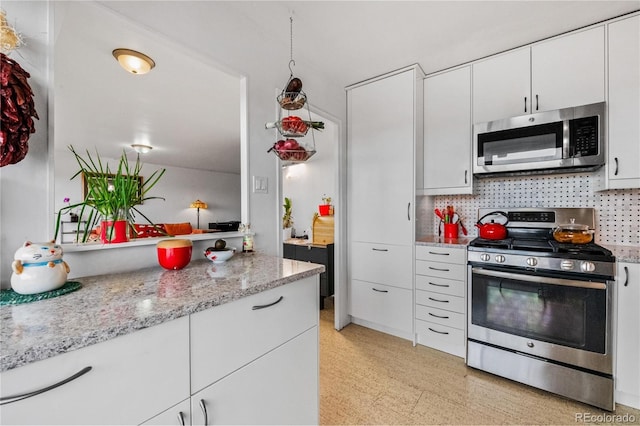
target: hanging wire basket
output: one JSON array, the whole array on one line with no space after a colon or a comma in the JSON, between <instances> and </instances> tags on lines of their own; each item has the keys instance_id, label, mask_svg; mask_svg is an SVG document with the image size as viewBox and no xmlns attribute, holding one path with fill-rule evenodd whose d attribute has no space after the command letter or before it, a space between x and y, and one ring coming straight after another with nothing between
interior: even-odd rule
<instances>
[{"instance_id":1,"label":"hanging wire basket","mask_svg":"<svg viewBox=\"0 0 640 426\"><path fill-rule=\"evenodd\" d=\"M268 129L276 128L281 135L285 137L291 137L293 138L305 136L310 129L319 130L324 129L324 123L317 121L309 121L303 120L299 117L295 116L283 117L280 121L265 124L265 128Z\"/></svg>"},{"instance_id":2,"label":"hanging wire basket","mask_svg":"<svg viewBox=\"0 0 640 426\"><path fill-rule=\"evenodd\" d=\"M280 140L274 144L267 152L273 152L281 160L290 163L301 163L306 161L313 156L316 152L314 148L308 147L298 143L295 139L287 139L285 140Z\"/></svg>"},{"instance_id":3,"label":"hanging wire basket","mask_svg":"<svg viewBox=\"0 0 640 426\"><path fill-rule=\"evenodd\" d=\"M283 91L277 98L277 102L278 102L282 109L289 110L297 110L303 107L306 103L307 99L306 95L303 91L295 92L287 92Z\"/></svg>"}]
</instances>

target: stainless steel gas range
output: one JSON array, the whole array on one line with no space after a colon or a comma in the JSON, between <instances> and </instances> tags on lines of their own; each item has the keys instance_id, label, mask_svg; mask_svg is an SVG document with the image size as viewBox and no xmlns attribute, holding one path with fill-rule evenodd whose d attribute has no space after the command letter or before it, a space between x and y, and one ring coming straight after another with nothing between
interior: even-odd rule
<instances>
[{"instance_id":1,"label":"stainless steel gas range","mask_svg":"<svg viewBox=\"0 0 640 426\"><path fill-rule=\"evenodd\" d=\"M496 216L495 221L500 222L507 218L507 238L503 240L474 239L468 247L468 330L467 365L608 410L614 410L613 349L612 329L615 259L609 250L594 243L580 244L565 244L554 241L553 231L558 225L570 223L572 218L577 223L587 224L592 231L595 227L595 211L591 209L557 208L517 208ZM491 209L480 209L479 218L489 214Z\"/></svg>"}]
</instances>

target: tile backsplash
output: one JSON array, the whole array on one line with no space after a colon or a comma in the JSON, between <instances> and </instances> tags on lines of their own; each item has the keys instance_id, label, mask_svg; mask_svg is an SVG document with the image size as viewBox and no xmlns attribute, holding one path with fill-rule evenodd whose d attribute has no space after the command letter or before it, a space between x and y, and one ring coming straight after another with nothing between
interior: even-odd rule
<instances>
[{"instance_id":1,"label":"tile backsplash","mask_svg":"<svg viewBox=\"0 0 640 426\"><path fill-rule=\"evenodd\" d=\"M476 179L474 183L474 195L419 196L417 200L417 235L437 234L438 221L433 212L434 207L442 208L448 205L453 205L462 218L471 238L477 235L477 229L473 225L478 220L477 213L479 208L507 209L517 207L592 207L596 209L597 224L596 229L596 242L603 244L628 245L640 245L640 189L611 190L596 192L597 178L587 172L582 174L531 176L524 177Z\"/></svg>"}]
</instances>

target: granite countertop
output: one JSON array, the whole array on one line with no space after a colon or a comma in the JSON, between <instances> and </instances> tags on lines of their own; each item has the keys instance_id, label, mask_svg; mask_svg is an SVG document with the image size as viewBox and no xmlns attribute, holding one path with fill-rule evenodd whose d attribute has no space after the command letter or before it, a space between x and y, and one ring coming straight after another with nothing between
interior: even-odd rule
<instances>
[{"instance_id":1,"label":"granite countertop","mask_svg":"<svg viewBox=\"0 0 640 426\"><path fill-rule=\"evenodd\" d=\"M618 262L635 263L640 263L640 246L627 246L613 245L609 245L601 244L612 252Z\"/></svg>"},{"instance_id":2,"label":"granite countertop","mask_svg":"<svg viewBox=\"0 0 640 426\"><path fill-rule=\"evenodd\" d=\"M82 288L74 292L51 299L19 305L0 306L0 371L4 371L107 340L210 308L324 272L324 266L311 263L279 258L256 253L248 254L239 253L224 264L214 264L205 259L192 261L186 268L176 271L165 270L158 266L137 271L72 279L82 283Z\"/></svg>"},{"instance_id":3,"label":"granite countertop","mask_svg":"<svg viewBox=\"0 0 640 426\"><path fill-rule=\"evenodd\" d=\"M427 235L420 238L416 239L416 245L434 246L447 247L452 245L456 245L466 247L470 241L472 241L475 237L462 237L455 239L443 238L445 237L434 235Z\"/></svg>"}]
</instances>

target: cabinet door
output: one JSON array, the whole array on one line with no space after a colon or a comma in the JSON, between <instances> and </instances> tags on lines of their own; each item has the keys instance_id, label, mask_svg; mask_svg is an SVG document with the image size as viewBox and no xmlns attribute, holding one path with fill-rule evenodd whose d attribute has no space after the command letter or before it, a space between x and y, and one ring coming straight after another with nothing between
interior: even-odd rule
<instances>
[{"instance_id":1,"label":"cabinet door","mask_svg":"<svg viewBox=\"0 0 640 426\"><path fill-rule=\"evenodd\" d=\"M413 285L413 274L412 259L413 255L411 246L395 246L379 244L365 243L352 243L351 276L354 279L404 288L412 289Z\"/></svg>"},{"instance_id":2,"label":"cabinet door","mask_svg":"<svg viewBox=\"0 0 640 426\"><path fill-rule=\"evenodd\" d=\"M170 426L168 425L182 426L191 424L191 416L190 399L186 399L186 400L176 405L141 424L145 426Z\"/></svg>"},{"instance_id":3,"label":"cabinet door","mask_svg":"<svg viewBox=\"0 0 640 426\"><path fill-rule=\"evenodd\" d=\"M640 15L609 24L609 100L608 104L609 118L609 158L608 162L609 188L640 188L640 52Z\"/></svg>"},{"instance_id":4,"label":"cabinet door","mask_svg":"<svg viewBox=\"0 0 640 426\"><path fill-rule=\"evenodd\" d=\"M189 317L183 317L166 323L148 328L120 337L4 372L0 375L2 384L0 390L2 397L37 390L66 378L88 366L93 367L89 372L66 384L38 395L16 402L3 405L0 414L0 424L62 424L66 425L115 424L138 424L189 397Z\"/></svg>"},{"instance_id":5,"label":"cabinet door","mask_svg":"<svg viewBox=\"0 0 640 426\"><path fill-rule=\"evenodd\" d=\"M471 67L469 66L424 79L424 186L426 195L449 194L468 194L472 192L472 176L471 172L472 158L471 94Z\"/></svg>"},{"instance_id":6,"label":"cabinet door","mask_svg":"<svg viewBox=\"0 0 640 426\"><path fill-rule=\"evenodd\" d=\"M348 109L348 179L350 240L356 241L383 242L390 244L412 244L414 235L412 214L415 178L414 174L415 94L415 70L409 70L350 89L347 93Z\"/></svg>"},{"instance_id":7,"label":"cabinet door","mask_svg":"<svg viewBox=\"0 0 640 426\"><path fill-rule=\"evenodd\" d=\"M350 288L350 313L356 319L362 319L381 326L386 332L406 338L412 333L412 321L413 311L411 290L356 280L352 280Z\"/></svg>"},{"instance_id":8,"label":"cabinet door","mask_svg":"<svg viewBox=\"0 0 640 426\"><path fill-rule=\"evenodd\" d=\"M318 324L318 276L311 276L304 279L191 315L191 389L194 393L247 364L256 358ZM253 309L259 306L264 308Z\"/></svg>"},{"instance_id":9,"label":"cabinet door","mask_svg":"<svg viewBox=\"0 0 640 426\"><path fill-rule=\"evenodd\" d=\"M594 28L554 39L533 46L531 51L532 75L532 107L534 112L557 109L605 101L605 35L604 26Z\"/></svg>"},{"instance_id":10,"label":"cabinet door","mask_svg":"<svg viewBox=\"0 0 640 426\"><path fill-rule=\"evenodd\" d=\"M530 48L527 47L501 54L473 64L473 122L476 123L489 121L527 114L531 112L530 107Z\"/></svg>"},{"instance_id":11,"label":"cabinet door","mask_svg":"<svg viewBox=\"0 0 640 426\"><path fill-rule=\"evenodd\" d=\"M618 280L616 284L617 296L616 371L615 383L616 391L616 402L640 409L640 312L638 308L640 304L640 264L618 263Z\"/></svg>"},{"instance_id":12,"label":"cabinet door","mask_svg":"<svg viewBox=\"0 0 640 426\"><path fill-rule=\"evenodd\" d=\"M292 424L317 424L319 420L318 343L318 328L314 327L304 333L192 396L192 409L193 425L238 424L246 425L255 424L275 424L279 425ZM207 419L205 423L205 411Z\"/></svg>"}]
</instances>

